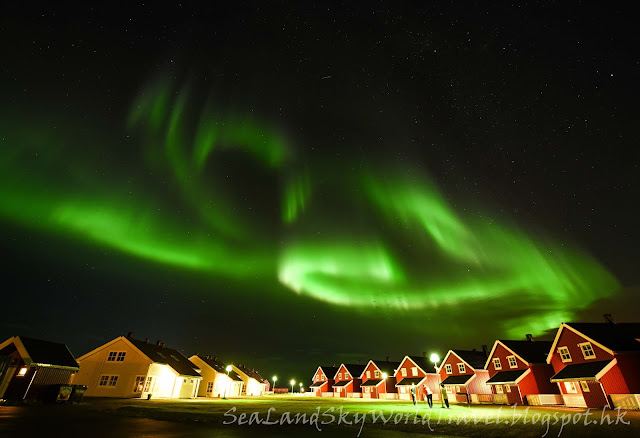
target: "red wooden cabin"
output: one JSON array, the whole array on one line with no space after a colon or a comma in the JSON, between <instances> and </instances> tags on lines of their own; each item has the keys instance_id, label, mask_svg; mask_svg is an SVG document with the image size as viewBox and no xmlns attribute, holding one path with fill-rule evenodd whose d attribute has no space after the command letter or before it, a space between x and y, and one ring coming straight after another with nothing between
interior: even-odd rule
<instances>
[{"instance_id":1,"label":"red wooden cabin","mask_svg":"<svg viewBox=\"0 0 640 438\"><path fill-rule=\"evenodd\" d=\"M439 398L438 375L432 370L436 366L429 361L425 355L421 356L405 356L401 362L395 373L396 385L398 389L398 399L411 400L410 390L415 384L416 390L416 396L418 401L424 400L426 392L424 386L426 383L434 394L434 400Z\"/></svg>"},{"instance_id":2,"label":"red wooden cabin","mask_svg":"<svg viewBox=\"0 0 640 438\"><path fill-rule=\"evenodd\" d=\"M358 364L341 364L334 376L334 383L333 385L334 397L360 397L361 395L360 389L361 381L360 377L364 370L365 366Z\"/></svg>"},{"instance_id":3,"label":"red wooden cabin","mask_svg":"<svg viewBox=\"0 0 640 438\"><path fill-rule=\"evenodd\" d=\"M491 403L493 399L491 388L487 384L489 377L489 372L483 368L487 359L486 351L449 350L442 363L439 369L440 378L448 393L450 402L465 403Z\"/></svg>"},{"instance_id":4,"label":"red wooden cabin","mask_svg":"<svg viewBox=\"0 0 640 438\"><path fill-rule=\"evenodd\" d=\"M393 398L397 398L397 390L394 377L395 372L400 366L400 362L392 362L388 360L382 361L376 361L370 360L366 366L361 376L361 389L363 398L384 399Z\"/></svg>"},{"instance_id":5,"label":"red wooden cabin","mask_svg":"<svg viewBox=\"0 0 640 438\"><path fill-rule=\"evenodd\" d=\"M521 405L562 404L562 399L556 384L550 382L550 378L554 373L553 367L545 362L552 344L550 341L533 341L530 335L526 335L528 340L497 340L494 344L485 366L490 376L488 382L494 394L494 404Z\"/></svg>"},{"instance_id":6,"label":"red wooden cabin","mask_svg":"<svg viewBox=\"0 0 640 438\"><path fill-rule=\"evenodd\" d=\"M556 373L551 378L551 382L557 383L566 406L595 408L610 407L639 408L640 395L640 323L614 323L609 314L604 316L610 320L605 323L563 323L558 330L547 360L553 367Z\"/></svg>"},{"instance_id":7,"label":"red wooden cabin","mask_svg":"<svg viewBox=\"0 0 640 438\"><path fill-rule=\"evenodd\" d=\"M314 392L316 396L328 396L329 394L333 395L333 388L334 380L333 378L338 371L338 367L319 366L315 373L313 377L313 382L310 386L310 390Z\"/></svg>"}]
</instances>

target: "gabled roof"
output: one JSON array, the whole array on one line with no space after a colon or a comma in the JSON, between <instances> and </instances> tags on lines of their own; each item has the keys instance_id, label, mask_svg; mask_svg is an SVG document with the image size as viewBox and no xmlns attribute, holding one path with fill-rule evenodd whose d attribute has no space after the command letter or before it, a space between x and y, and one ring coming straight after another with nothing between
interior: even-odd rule
<instances>
[{"instance_id":1,"label":"gabled roof","mask_svg":"<svg viewBox=\"0 0 640 438\"><path fill-rule=\"evenodd\" d=\"M433 362L430 362L428 358L424 356L407 356L426 373L430 373L434 366Z\"/></svg>"},{"instance_id":2,"label":"gabled roof","mask_svg":"<svg viewBox=\"0 0 640 438\"><path fill-rule=\"evenodd\" d=\"M412 356L406 355L400 363L396 368L396 371L404 361L409 360L421 369L425 373L429 374L430 373L434 373L433 369L434 365L432 361L431 363L426 357L422 356Z\"/></svg>"},{"instance_id":3,"label":"gabled roof","mask_svg":"<svg viewBox=\"0 0 640 438\"><path fill-rule=\"evenodd\" d=\"M487 360L487 357L483 351L469 350L449 350L449 351L442 361L440 368L446 363L450 354L454 354L463 361L466 365L475 370L477 369L480 370L484 369L485 364Z\"/></svg>"},{"instance_id":4,"label":"gabled roof","mask_svg":"<svg viewBox=\"0 0 640 438\"><path fill-rule=\"evenodd\" d=\"M0 345L0 352L7 347L13 344L16 349L22 358L26 365L33 365L48 366L78 370L79 366L73 355L65 344L58 343L21 336L13 336Z\"/></svg>"},{"instance_id":5,"label":"gabled roof","mask_svg":"<svg viewBox=\"0 0 640 438\"><path fill-rule=\"evenodd\" d=\"M243 365L234 365L236 368L250 378L254 379L260 383L264 383L264 379L262 377L258 372Z\"/></svg>"},{"instance_id":6,"label":"gabled roof","mask_svg":"<svg viewBox=\"0 0 640 438\"><path fill-rule=\"evenodd\" d=\"M318 369L322 369L323 373L327 379L333 379L333 378L337 373L339 368L338 367L330 366L319 366ZM316 372L317 374L317 369Z\"/></svg>"},{"instance_id":7,"label":"gabled roof","mask_svg":"<svg viewBox=\"0 0 640 438\"><path fill-rule=\"evenodd\" d=\"M549 341L509 340L496 340L490 353L486 361L484 368L487 368L499 343L500 344L528 365L531 364L542 364L546 363L546 358L550 350L553 343Z\"/></svg>"},{"instance_id":8,"label":"gabled roof","mask_svg":"<svg viewBox=\"0 0 640 438\"><path fill-rule=\"evenodd\" d=\"M370 360L364 367L362 372L359 377L362 378L366 370L370 363L373 363L380 371L388 376L393 376L395 372L400 366L402 362L394 362L383 360L376 361Z\"/></svg>"},{"instance_id":9,"label":"gabled roof","mask_svg":"<svg viewBox=\"0 0 640 438\"><path fill-rule=\"evenodd\" d=\"M640 342L637 341L640 336L640 323L606 323L562 323L556 334L556 336L547 357L547 363L551 363L551 358L555 350L563 329L569 329L582 336L612 354L615 352L636 351L640 351Z\"/></svg>"},{"instance_id":10,"label":"gabled roof","mask_svg":"<svg viewBox=\"0 0 640 438\"><path fill-rule=\"evenodd\" d=\"M239 381L243 381L240 377L236 372L232 370L228 372L226 370L226 364L216 358L209 357L209 358L198 355L196 356L217 372L224 374L228 374L228 377L232 380Z\"/></svg>"},{"instance_id":11,"label":"gabled roof","mask_svg":"<svg viewBox=\"0 0 640 438\"><path fill-rule=\"evenodd\" d=\"M352 379L360 377L366 366L365 365L355 364L346 364L342 363L340 367L344 366L349 373ZM337 370L334 375L334 379L335 379L335 375L337 375ZM338 371L340 368L339 366Z\"/></svg>"},{"instance_id":12,"label":"gabled roof","mask_svg":"<svg viewBox=\"0 0 640 438\"><path fill-rule=\"evenodd\" d=\"M197 367L191 362L181 353L177 350L135 339L123 336L122 338L130 343L151 360L156 363L166 364L170 367L177 373L182 376L201 377L201 375L196 371Z\"/></svg>"}]
</instances>

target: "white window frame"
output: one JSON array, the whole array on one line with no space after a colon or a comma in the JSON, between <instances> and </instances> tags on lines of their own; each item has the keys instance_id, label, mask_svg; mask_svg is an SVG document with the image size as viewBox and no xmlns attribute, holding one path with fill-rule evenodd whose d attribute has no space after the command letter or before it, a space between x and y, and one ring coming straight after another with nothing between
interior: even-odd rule
<instances>
[{"instance_id":1,"label":"white window frame","mask_svg":"<svg viewBox=\"0 0 640 438\"><path fill-rule=\"evenodd\" d=\"M370 371L366 371L366 378L368 379L372 378L371 377Z\"/></svg>"},{"instance_id":2,"label":"white window frame","mask_svg":"<svg viewBox=\"0 0 640 438\"><path fill-rule=\"evenodd\" d=\"M351 378L350 374L349 373L345 373L345 380L350 380Z\"/></svg>"},{"instance_id":3,"label":"white window frame","mask_svg":"<svg viewBox=\"0 0 640 438\"><path fill-rule=\"evenodd\" d=\"M342 380L342 373L338 373L338 380Z\"/></svg>"},{"instance_id":4,"label":"white window frame","mask_svg":"<svg viewBox=\"0 0 640 438\"><path fill-rule=\"evenodd\" d=\"M584 342L586 343L582 343L578 344L582 352L584 359L588 360L597 358L596 357L595 352L591 343L589 342ZM585 350L591 351L591 355L587 355ZM587 347L586 349L584 348Z\"/></svg>"},{"instance_id":5,"label":"white window frame","mask_svg":"<svg viewBox=\"0 0 640 438\"><path fill-rule=\"evenodd\" d=\"M98 383L98 387L105 388L115 388L119 379L119 375L104 374L99 376Z\"/></svg>"},{"instance_id":6,"label":"white window frame","mask_svg":"<svg viewBox=\"0 0 640 438\"><path fill-rule=\"evenodd\" d=\"M402 368L401 371L401 373L402 377L406 377L407 375L407 370L406 368Z\"/></svg>"},{"instance_id":7,"label":"white window frame","mask_svg":"<svg viewBox=\"0 0 640 438\"><path fill-rule=\"evenodd\" d=\"M496 385L496 393L499 394L503 394L503 389L502 385Z\"/></svg>"},{"instance_id":8,"label":"white window frame","mask_svg":"<svg viewBox=\"0 0 640 438\"><path fill-rule=\"evenodd\" d=\"M563 346L558 348L558 352L560 355L561 359L563 363L570 362L572 361L569 349L565 346ZM564 358L566 354L567 358Z\"/></svg>"},{"instance_id":9,"label":"white window frame","mask_svg":"<svg viewBox=\"0 0 640 438\"><path fill-rule=\"evenodd\" d=\"M493 361L494 369L499 370L503 369L502 368L501 365L500 358L493 358Z\"/></svg>"},{"instance_id":10,"label":"white window frame","mask_svg":"<svg viewBox=\"0 0 640 438\"><path fill-rule=\"evenodd\" d=\"M213 381L209 381L208 383L207 381L207 385L206 392L207 394L211 394L213 393L214 383Z\"/></svg>"},{"instance_id":11,"label":"white window frame","mask_svg":"<svg viewBox=\"0 0 640 438\"><path fill-rule=\"evenodd\" d=\"M142 375L139 375L135 377L134 391L132 392L137 393L142 393L144 388L144 385L146 380L146 376ZM139 390L137 389L140 388Z\"/></svg>"},{"instance_id":12,"label":"white window frame","mask_svg":"<svg viewBox=\"0 0 640 438\"><path fill-rule=\"evenodd\" d=\"M452 374L452 365L450 364L446 364L445 367L446 374Z\"/></svg>"},{"instance_id":13,"label":"white window frame","mask_svg":"<svg viewBox=\"0 0 640 438\"><path fill-rule=\"evenodd\" d=\"M379 370L375 370L374 373L374 377L376 378L380 378L380 372Z\"/></svg>"},{"instance_id":14,"label":"white window frame","mask_svg":"<svg viewBox=\"0 0 640 438\"><path fill-rule=\"evenodd\" d=\"M466 373L466 367L464 363L458 363L457 365L458 369L458 372L462 374Z\"/></svg>"},{"instance_id":15,"label":"white window frame","mask_svg":"<svg viewBox=\"0 0 640 438\"><path fill-rule=\"evenodd\" d=\"M148 376L145 382L145 385L143 389L143 392L149 392L152 390L154 381L154 376Z\"/></svg>"},{"instance_id":16,"label":"white window frame","mask_svg":"<svg viewBox=\"0 0 640 438\"><path fill-rule=\"evenodd\" d=\"M411 370L412 376L418 376L418 371L417 367L412 367Z\"/></svg>"},{"instance_id":17,"label":"white window frame","mask_svg":"<svg viewBox=\"0 0 640 438\"><path fill-rule=\"evenodd\" d=\"M506 392L510 393L511 391L511 385L505 385L506 391Z\"/></svg>"},{"instance_id":18,"label":"white window frame","mask_svg":"<svg viewBox=\"0 0 640 438\"><path fill-rule=\"evenodd\" d=\"M572 381L565 381L564 384L565 388L565 392L568 394L575 394L578 392L575 383Z\"/></svg>"},{"instance_id":19,"label":"white window frame","mask_svg":"<svg viewBox=\"0 0 640 438\"><path fill-rule=\"evenodd\" d=\"M585 381L580 381L580 385L582 390L582 392L590 392L590 390L587 382Z\"/></svg>"},{"instance_id":20,"label":"white window frame","mask_svg":"<svg viewBox=\"0 0 640 438\"><path fill-rule=\"evenodd\" d=\"M518 364L517 365L517 360L514 354L510 356L507 357L507 358L510 368L517 368Z\"/></svg>"}]
</instances>

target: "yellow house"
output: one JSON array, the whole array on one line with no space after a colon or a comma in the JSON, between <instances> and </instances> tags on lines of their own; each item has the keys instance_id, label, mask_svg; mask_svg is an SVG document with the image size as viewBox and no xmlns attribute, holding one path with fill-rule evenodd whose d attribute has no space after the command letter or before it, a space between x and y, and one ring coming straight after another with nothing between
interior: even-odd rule
<instances>
[{"instance_id":1,"label":"yellow house","mask_svg":"<svg viewBox=\"0 0 640 438\"><path fill-rule=\"evenodd\" d=\"M92 397L147 398L189 398L196 397L199 385L202 378L197 367L178 351L166 347L159 341L154 345L147 340L135 340L129 335L119 337L78 358L80 369L72 383L87 385L85 396Z\"/></svg>"},{"instance_id":2,"label":"yellow house","mask_svg":"<svg viewBox=\"0 0 640 438\"><path fill-rule=\"evenodd\" d=\"M226 365L215 357L194 355L188 359L198 367L203 378L198 391L198 396L203 397L237 397L241 395L244 386L244 382L236 372L232 370L228 372L226 370Z\"/></svg>"},{"instance_id":3,"label":"yellow house","mask_svg":"<svg viewBox=\"0 0 640 438\"><path fill-rule=\"evenodd\" d=\"M266 383L264 383L264 379L254 370L256 369L250 369L240 363L238 366L232 365L232 369L240 376L244 383L244 395L251 396L258 396L263 395L266 390Z\"/></svg>"}]
</instances>

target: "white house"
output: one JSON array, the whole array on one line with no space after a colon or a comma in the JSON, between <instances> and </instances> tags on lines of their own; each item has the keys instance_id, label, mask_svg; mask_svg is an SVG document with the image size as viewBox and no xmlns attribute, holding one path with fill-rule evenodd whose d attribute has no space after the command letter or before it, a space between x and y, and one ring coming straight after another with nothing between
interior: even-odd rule
<instances>
[{"instance_id":1,"label":"white house","mask_svg":"<svg viewBox=\"0 0 640 438\"><path fill-rule=\"evenodd\" d=\"M265 379L256 372L255 369L250 369L240 363L239 365L232 365L232 369L240 376L244 383L244 394L248 396L259 396L266 392L266 386Z\"/></svg>"},{"instance_id":2,"label":"white house","mask_svg":"<svg viewBox=\"0 0 640 438\"><path fill-rule=\"evenodd\" d=\"M72 383L87 385L85 396L94 397L148 398L189 398L196 397L199 385L202 378L197 367L178 351L166 347L159 340L155 345L146 340L136 340L130 336L121 336L82 356L78 360L80 368Z\"/></svg>"},{"instance_id":3,"label":"white house","mask_svg":"<svg viewBox=\"0 0 640 438\"><path fill-rule=\"evenodd\" d=\"M203 379L199 387L198 394L199 397L237 397L241 395L244 385L242 378L233 370L226 372L226 365L215 357L194 355L188 359L199 368Z\"/></svg>"}]
</instances>

